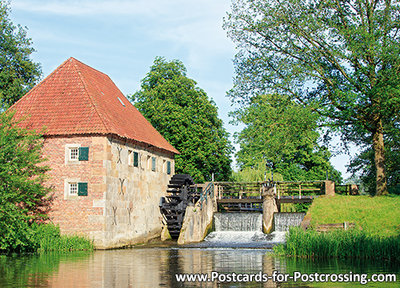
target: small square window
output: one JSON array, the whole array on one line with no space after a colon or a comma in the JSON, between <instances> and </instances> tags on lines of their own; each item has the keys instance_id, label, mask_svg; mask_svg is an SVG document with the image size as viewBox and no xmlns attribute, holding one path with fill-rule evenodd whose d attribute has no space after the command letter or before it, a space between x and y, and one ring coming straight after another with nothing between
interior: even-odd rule
<instances>
[{"instance_id":1,"label":"small square window","mask_svg":"<svg viewBox=\"0 0 400 288\"><path fill-rule=\"evenodd\" d=\"M78 195L78 183L69 183L69 195L74 196Z\"/></svg>"},{"instance_id":2,"label":"small square window","mask_svg":"<svg viewBox=\"0 0 400 288\"><path fill-rule=\"evenodd\" d=\"M69 149L69 160L75 161L79 160L79 149L78 147L74 147Z\"/></svg>"}]
</instances>

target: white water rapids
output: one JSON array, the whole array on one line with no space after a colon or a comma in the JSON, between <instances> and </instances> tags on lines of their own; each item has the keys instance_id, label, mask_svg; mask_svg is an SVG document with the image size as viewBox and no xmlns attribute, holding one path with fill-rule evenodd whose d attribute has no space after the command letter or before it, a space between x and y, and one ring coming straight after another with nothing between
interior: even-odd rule
<instances>
[{"instance_id":1,"label":"white water rapids","mask_svg":"<svg viewBox=\"0 0 400 288\"><path fill-rule=\"evenodd\" d=\"M262 213L215 213L214 217L215 231L210 233L204 240L204 246L211 247L222 247L267 248L275 244L284 242L286 232L282 231L276 231L269 234L264 234L262 231Z\"/></svg>"}]
</instances>

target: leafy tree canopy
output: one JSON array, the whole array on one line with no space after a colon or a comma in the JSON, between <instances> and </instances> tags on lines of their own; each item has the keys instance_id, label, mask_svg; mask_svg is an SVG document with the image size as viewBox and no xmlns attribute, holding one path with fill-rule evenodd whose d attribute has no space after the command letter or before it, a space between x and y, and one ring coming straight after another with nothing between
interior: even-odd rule
<instances>
[{"instance_id":1,"label":"leafy tree canopy","mask_svg":"<svg viewBox=\"0 0 400 288\"><path fill-rule=\"evenodd\" d=\"M317 122L320 116L307 107L297 104L287 96L273 94L271 95L262 95L252 98L250 105L243 107L232 114L237 122L241 122L247 126L240 132L235 135L236 140L240 145L241 149L237 154L238 163L242 169L248 167L255 167L259 165L260 160L271 162L275 171L281 175L285 181L308 180L324 180L327 172L330 179L340 183L341 179L340 173L333 168L329 161L330 154L327 148L318 144L319 135Z\"/></svg>"},{"instance_id":2,"label":"leafy tree canopy","mask_svg":"<svg viewBox=\"0 0 400 288\"><path fill-rule=\"evenodd\" d=\"M27 37L27 29L19 25L15 26L9 18L10 9L8 1L1 0L0 3L0 111L6 109L18 100L36 84L41 75L41 69L39 64L34 62L30 59L30 55L35 51L32 47L32 40Z\"/></svg>"},{"instance_id":3,"label":"leafy tree canopy","mask_svg":"<svg viewBox=\"0 0 400 288\"><path fill-rule=\"evenodd\" d=\"M0 250L13 251L20 251L25 250L30 247L34 232L30 227L32 223L46 219L46 214L48 210L51 199L50 188L44 186L45 173L49 168L41 163L45 160L41 156L41 149L43 141L38 134L18 127L16 122L12 118L13 114L6 112L0 115Z\"/></svg>"},{"instance_id":4,"label":"leafy tree canopy","mask_svg":"<svg viewBox=\"0 0 400 288\"><path fill-rule=\"evenodd\" d=\"M158 56L151 67L150 71L142 81L141 90L130 96L131 100L135 101L135 105L138 109L151 123L181 154L177 155L175 159L176 173L188 173L198 182L210 181L213 172L217 181L227 180L231 176L230 159L232 147L228 139L228 134L223 127L223 123L218 117L217 108L214 102L209 100L207 94L201 89L196 86L196 82L186 76L186 68L179 60L168 61Z\"/></svg>"},{"instance_id":5,"label":"leafy tree canopy","mask_svg":"<svg viewBox=\"0 0 400 288\"><path fill-rule=\"evenodd\" d=\"M254 95L276 93L289 95L302 103L310 105L320 114L327 117L327 122L333 130L341 131L344 141L353 141L358 144L370 144L374 152L374 165L376 172L376 194L381 195L387 193L387 183L385 171L384 136L387 134L384 127L393 126L399 128L400 96L400 32L400 1L314 0L309 1L291 0L284 1L278 0L233 0L232 9L224 23L224 27L240 50L235 59L236 73L235 85L229 95L237 102L247 104ZM364 143L365 138L371 142Z\"/></svg>"}]
</instances>

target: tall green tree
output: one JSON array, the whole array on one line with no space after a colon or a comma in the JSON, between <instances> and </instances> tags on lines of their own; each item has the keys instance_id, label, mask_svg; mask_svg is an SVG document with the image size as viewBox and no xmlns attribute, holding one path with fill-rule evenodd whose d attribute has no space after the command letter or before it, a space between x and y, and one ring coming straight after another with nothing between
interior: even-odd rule
<instances>
[{"instance_id":1,"label":"tall green tree","mask_svg":"<svg viewBox=\"0 0 400 288\"><path fill-rule=\"evenodd\" d=\"M385 127L388 132L385 138L385 153L386 169L388 184L388 189L389 193L400 194L400 129L395 127ZM374 154L371 145L364 145L362 152L353 159L350 164L349 169L353 174L353 178L362 180L364 190L368 193L373 194L375 193L376 170L374 164Z\"/></svg>"},{"instance_id":2,"label":"tall green tree","mask_svg":"<svg viewBox=\"0 0 400 288\"><path fill-rule=\"evenodd\" d=\"M10 10L9 5L9 1L0 0L0 111L5 110L19 99L35 85L41 76L41 69L39 64L34 62L30 59L31 55L35 50L32 46L32 40L27 35L27 29L19 25L15 26L11 21L9 17Z\"/></svg>"},{"instance_id":3,"label":"tall green tree","mask_svg":"<svg viewBox=\"0 0 400 288\"><path fill-rule=\"evenodd\" d=\"M281 175L285 181L308 180L324 180L327 172L330 179L340 183L341 179L340 173L333 168L329 161L330 153L327 148L319 145L318 121L320 116L309 108L294 102L288 96L274 94L270 95L261 95L253 98L248 106L244 107L232 113L237 122L245 124L245 129L234 135L241 148L237 154L237 160L241 169L258 166L261 160L273 166L273 170Z\"/></svg>"},{"instance_id":4,"label":"tall green tree","mask_svg":"<svg viewBox=\"0 0 400 288\"><path fill-rule=\"evenodd\" d=\"M42 165L44 160L41 155L41 150L43 141L39 135L32 131L20 128L13 119L13 113L5 112L0 115L0 251L23 251L30 248L34 237L34 231L31 227L32 223L44 221L47 217L47 214L52 197L50 188L45 186L44 182L46 178L45 173L49 167Z\"/></svg>"},{"instance_id":5,"label":"tall green tree","mask_svg":"<svg viewBox=\"0 0 400 288\"><path fill-rule=\"evenodd\" d=\"M313 0L309 1L293 0L233 0L232 9L225 20L224 27L240 50L235 59L236 71L235 85L229 95L240 103L247 103L254 95L273 92L289 95L304 104L312 105L318 113L329 118L327 122L331 128L342 133L343 140L363 144L363 139L369 139L374 152L374 165L376 172L376 195L387 194L387 179L385 171L385 127L398 125L400 105L400 32L400 3L396 1L373 0L369 1L355 0Z\"/></svg>"},{"instance_id":6,"label":"tall green tree","mask_svg":"<svg viewBox=\"0 0 400 288\"><path fill-rule=\"evenodd\" d=\"M186 68L179 60L167 61L163 58L157 57L146 76L142 81L141 90L130 96L138 109L151 123L181 154L177 155L175 161L176 173L188 173L198 182L210 181L214 172L215 180L226 180L231 176L230 157L232 147L228 139L228 134L223 127L223 123L218 117L217 108L214 102L209 100L206 92L196 86L196 82L186 76Z\"/></svg>"}]
</instances>

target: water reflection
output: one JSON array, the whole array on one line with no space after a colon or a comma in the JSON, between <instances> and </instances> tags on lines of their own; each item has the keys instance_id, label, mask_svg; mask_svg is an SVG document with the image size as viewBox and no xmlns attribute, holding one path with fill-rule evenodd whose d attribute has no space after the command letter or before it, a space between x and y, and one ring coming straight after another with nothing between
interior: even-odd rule
<instances>
[{"instance_id":1,"label":"water reflection","mask_svg":"<svg viewBox=\"0 0 400 288\"><path fill-rule=\"evenodd\" d=\"M255 249L218 249L196 248L187 249L169 248L145 248L143 249L134 249L103 251L96 251L92 253L49 254L18 257L0 256L0 287L366 287L358 283L313 283L278 283L269 281L265 283L254 282L248 283L190 282L180 283L176 281L175 274L192 273L206 274L211 275L212 271L216 271L220 273L245 273L256 274L261 272L270 275L274 272L293 274L294 270L304 273L350 273L390 273L400 274L399 265L382 262L368 261L340 261L336 260L324 261L315 261L304 259L293 259L272 257L267 250ZM369 283L367 287L398 287L399 282L390 284L386 283L375 284Z\"/></svg>"}]
</instances>

